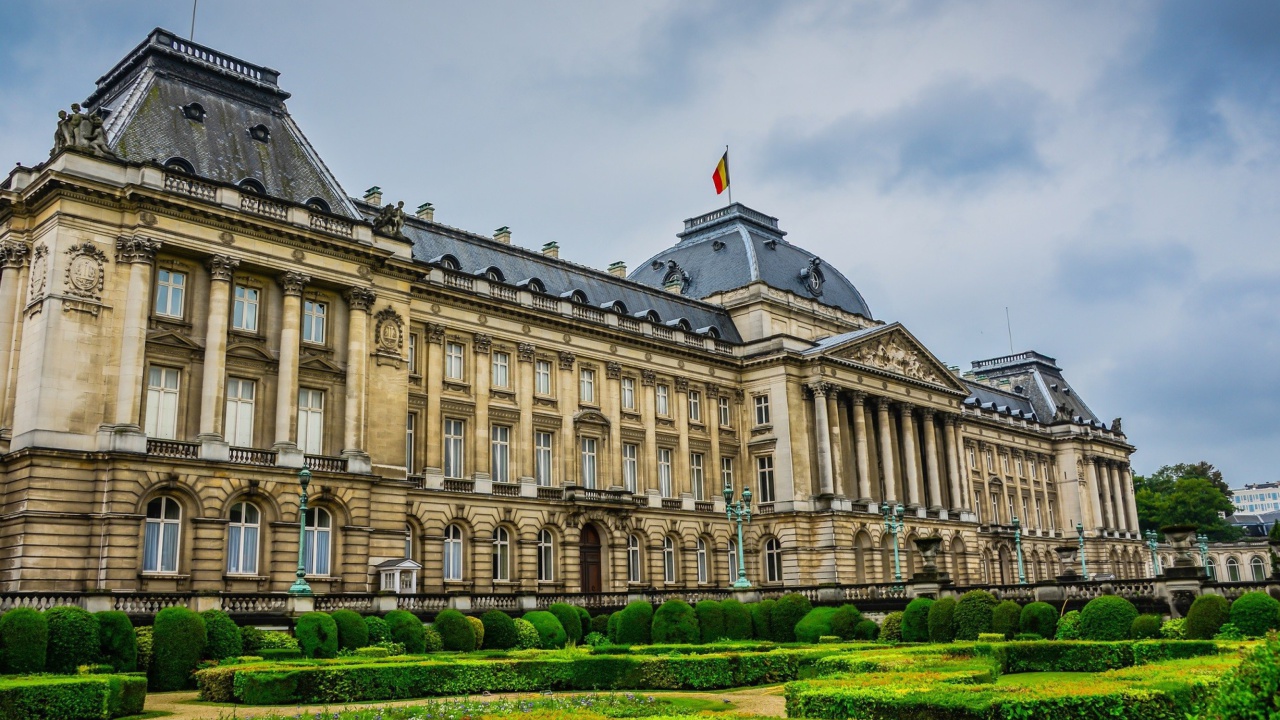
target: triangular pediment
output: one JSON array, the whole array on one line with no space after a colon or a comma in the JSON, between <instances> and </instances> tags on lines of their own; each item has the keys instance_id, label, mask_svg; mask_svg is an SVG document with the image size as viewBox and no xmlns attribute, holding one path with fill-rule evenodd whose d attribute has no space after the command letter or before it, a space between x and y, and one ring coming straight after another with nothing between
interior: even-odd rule
<instances>
[{"instance_id":1,"label":"triangular pediment","mask_svg":"<svg viewBox=\"0 0 1280 720\"><path fill-rule=\"evenodd\" d=\"M308 355L301 358L299 362L299 368L326 372L341 373L342 368L330 360L324 357L316 355Z\"/></svg>"},{"instance_id":2,"label":"triangular pediment","mask_svg":"<svg viewBox=\"0 0 1280 720\"><path fill-rule=\"evenodd\" d=\"M869 368L918 381L947 388L967 395L969 391L954 373L899 323L893 323L864 332L851 334L848 339L820 345L815 350L822 356L844 360Z\"/></svg>"},{"instance_id":3,"label":"triangular pediment","mask_svg":"<svg viewBox=\"0 0 1280 720\"><path fill-rule=\"evenodd\" d=\"M149 335L146 342L155 344L194 350L202 350L203 346L179 333L171 331L160 331Z\"/></svg>"}]
</instances>

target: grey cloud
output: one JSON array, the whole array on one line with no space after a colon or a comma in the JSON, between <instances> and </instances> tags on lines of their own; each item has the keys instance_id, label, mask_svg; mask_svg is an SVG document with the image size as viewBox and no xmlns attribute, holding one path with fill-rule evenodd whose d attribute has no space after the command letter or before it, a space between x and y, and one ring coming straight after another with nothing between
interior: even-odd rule
<instances>
[{"instance_id":1,"label":"grey cloud","mask_svg":"<svg viewBox=\"0 0 1280 720\"><path fill-rule=\"evenodd\" d=\"M1192 251L1185 245L1173 242L1149 245L1124 245L1122 240L1112 244L1100 246L1084 246L1078 243L1067 246L1057 256L1055 270L1055 283L1059 291L1075 300L1086 302L1113 302L1131 299L1152 288L1176 285L1186 280L1192 274L1194 258Z\"/></svg>"}]
</instances>

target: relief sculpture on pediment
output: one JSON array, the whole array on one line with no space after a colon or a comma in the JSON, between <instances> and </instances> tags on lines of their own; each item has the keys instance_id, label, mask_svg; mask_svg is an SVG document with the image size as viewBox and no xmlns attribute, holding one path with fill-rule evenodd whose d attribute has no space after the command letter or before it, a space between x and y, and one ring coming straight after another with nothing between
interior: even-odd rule
<instances>
[{"instance_id":1,"label":"relief sculpture on pediment","mask_svg":"<svg viewBox=\"0 0 1280 720\"><path fill-rule=\"evenodd\" d=\"M849 360L865 365L926 382L942 385L947 383L919 352L905 343L897 335L855 348L845 355Z\"/></svg>"}]
</instances>

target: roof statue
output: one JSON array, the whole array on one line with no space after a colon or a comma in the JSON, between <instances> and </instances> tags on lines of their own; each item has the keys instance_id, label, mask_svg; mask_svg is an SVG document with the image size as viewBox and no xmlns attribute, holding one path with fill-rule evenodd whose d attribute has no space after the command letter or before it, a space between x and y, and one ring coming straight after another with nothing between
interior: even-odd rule
<instances>
[{"instance_id":1,"label":"roof statue","mask_svg":"<svg viewBox=\"0 0 1280 720\"><path fill-rule=\"evenodd\" d=\"M373 222L375 230L394 237L403 237L403 229L405 221L405 214L403 210L404 202L400 201L394 205L388 204L383 207Z\"/></svg>"},{"instance_id":2,"label":"roof statue","mask_svg":"<svg viewBox=\"0 0 1280 720\"><path fill-rule=\"evenodd\" d=\"M98 113L82 113L79 103L72 103L70 115L65 111L59 111L59 119L55 136L55 144L51 156L67 147L89 150L95 154L116 157L106 144L103 120Z\"/></svg>"},{"instance_id":3,"label":"roof statue","mask_svg":"<svg viewBox=\"0 0 1280 720\"><path fill-rule=\"evenodd\" d=\"M1110 429L1111 431L1117 434L1123 434L1122 427L1122 420L1119 416L1113 420Z\"/></svg>"}]
</instances>

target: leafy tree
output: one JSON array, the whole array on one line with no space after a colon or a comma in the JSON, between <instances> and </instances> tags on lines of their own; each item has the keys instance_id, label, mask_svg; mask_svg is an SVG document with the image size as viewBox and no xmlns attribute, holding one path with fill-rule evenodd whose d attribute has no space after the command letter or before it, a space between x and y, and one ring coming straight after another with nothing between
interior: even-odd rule
<instances>
[{"instance_id":1,"label":"leafy tree","mask_svg":"<svg viewBox=\"0 0 1280 720\"><path fill-rule=\"evenodd\" d=\"M1193 524L1213 541L1232 541L1241 537L1241 531L1228 523L1222 516L1231 514L1235 507L1219 485L1209 478L1199 477L1175 477L1171 467L1167 466L1148 478L1141 477L1135 478L1135 497L1141 529L1158 531L1160 527L1178 524Z\"/></svg>"}]
</instances>

